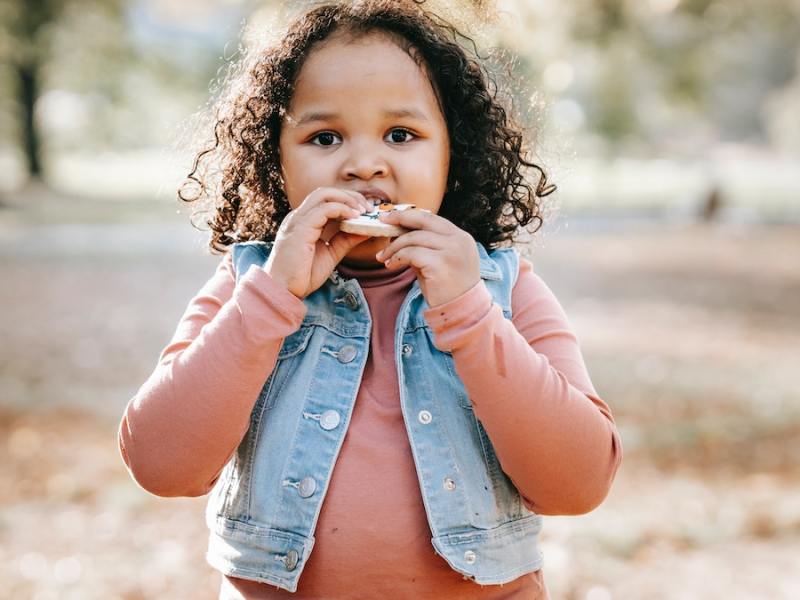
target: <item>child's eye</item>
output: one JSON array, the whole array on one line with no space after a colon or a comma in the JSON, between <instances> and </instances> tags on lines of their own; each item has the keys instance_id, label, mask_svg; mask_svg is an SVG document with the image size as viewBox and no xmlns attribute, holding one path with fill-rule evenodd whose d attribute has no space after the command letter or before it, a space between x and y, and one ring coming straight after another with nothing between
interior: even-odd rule
<instances>
[{"instance_id":1,"label":"child's eye","mask_svg":"<svg viewBox=\"0 0 800 600\"><path fill-rule=\"evenodd\" d=\"M316 145L325 146L325 147L333 145L334 139L339 137L338 135L331 132L322 132L317 134L310 139L313 144L315 140L319 139L321 143Z\"/></svg>"},{"instance_id":2,"label":"child's eye","mask_svg":"<svg viewBox=\"0 0 800 600\"><path fill-rule=\"evenodd\" d=\"M324 147L328 147L336 144L336 140L341 138L339 135L332 132L321 132L314 135L310 140L312 144ZM402 128L396 128L391 130L387 137L391 136L391 141L395 143L404 143L409 141L408 136L414 137L416 136L409 131Z\"/></svg>"},{"instance_id":3,"label":"child's eye","mask_svg":"<svg viewBox=\"0 0 800 600\"><path fill-rule=\"evenodd\" d=\"M411 132L405 129L401 128L392 129L389 135L392 136L392 141L396 143L401 143L411 141L408 139L398 139L397 134L399 134L402 136L407 136L416 137Z\"/></svg>"}]
</instances>

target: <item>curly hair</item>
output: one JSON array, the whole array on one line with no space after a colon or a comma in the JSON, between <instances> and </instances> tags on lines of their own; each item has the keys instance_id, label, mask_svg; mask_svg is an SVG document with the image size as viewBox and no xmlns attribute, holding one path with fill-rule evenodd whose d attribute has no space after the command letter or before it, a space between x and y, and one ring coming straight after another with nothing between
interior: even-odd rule
<instances>
[{"instance_id":1,"label":"curly hair","mask_svg":"<svg viewBox=\"0 0 800 600\"><path fill-rule=\"evenodd\" d=\"M197 153L191 172L177 190L179 199L187 203L208 197L215 205L211 219L206 222L213 233L209 245L213 254L236 242L255 240L274 241L279 226L291 210L283 187L279 149L282 120L288 109L300 69L312 49L334 33L344 33L356 38L375 32L386 33L426 72L441 106L450 140L450 163L446 191L438 213L471 235L489 250L512 241L516 232L532 223L534 232L542 226L541 199L557 189L548 182L544 168L524 158L523 136L497 98L497 85L484 67L458 44L459 37L470 41L475 49L475 42L435 14L422 8L423 0L364 0L357 2L327 2L305 12L289 26L287 33L278 43L257 53L216 107L213 145ZM525 177L524 167L538 171L538 181L533 190ZM217 181L215 186L206 163L216 159Z\"/></svg>"}]
</instances>

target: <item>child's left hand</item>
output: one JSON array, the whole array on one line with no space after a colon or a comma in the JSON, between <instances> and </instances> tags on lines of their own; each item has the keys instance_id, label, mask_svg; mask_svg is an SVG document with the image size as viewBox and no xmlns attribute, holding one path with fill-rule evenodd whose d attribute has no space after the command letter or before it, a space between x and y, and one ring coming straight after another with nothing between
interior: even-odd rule
<instances>
[{"instance_id":1,"label":"child's left hand","mask_svg":"<svg viewBox=\"0 0 800 600\"><path fill-rule=\"evenodd\" d=\"M480 266L479 255L473 237L446 219L436 214L411 209L380 214L379 219L383 222L401 226L413 230L396 238L375 257L389 268L408 263L415 269L422 293L430 307L438 306L456 298L472 288L480 279Z\"/></svg>"}]
</instances>

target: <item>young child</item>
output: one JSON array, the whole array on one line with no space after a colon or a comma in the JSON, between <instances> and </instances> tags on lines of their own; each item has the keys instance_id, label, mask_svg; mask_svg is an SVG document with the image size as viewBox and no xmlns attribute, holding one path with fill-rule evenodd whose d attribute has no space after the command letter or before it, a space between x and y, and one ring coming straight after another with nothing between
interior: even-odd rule
<instances>
[{"instance_id":1,"label":"young child","mask_svg":"<svg viewBox=\"0 0 800 600\"><path fill-rule=\"evenodd\" d=\"M189 178L217 199L210 246L223 255L215 273L191 301L151 375L126 408L119 430L119 448L133 478L148 492L165 497L210 495L206 516L210 534L207 561L223 574L220 598L418 599L547 598L538 540L543 515L587 513L605 499L621 459L622 447L610 410L593 389L575 336L555 296L509 243L522 226L541 223L540 199L552 190L542 169L524 158L520 134L490 91L484 69L457 44L457 31L413 2L369 1L320 4L295 20L278 46L258 56L217 115L215 147L200 153ZM340 232L339 222L370 211L376 201L417 207L387 213L379 219L409 231L393 238ZM220 163L221 190L215 191L198 166L211 159ZM523 175L525 167L537 169L538 185L532 190Z\"/></svg>"}]
</instances>

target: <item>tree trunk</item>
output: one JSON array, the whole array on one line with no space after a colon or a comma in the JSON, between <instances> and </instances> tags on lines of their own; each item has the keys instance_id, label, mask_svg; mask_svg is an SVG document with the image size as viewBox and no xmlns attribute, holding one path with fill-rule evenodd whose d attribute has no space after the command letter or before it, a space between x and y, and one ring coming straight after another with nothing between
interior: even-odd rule
<instances>
[{"instance_id":1,"label":"tree trunk","mask_svg":"<svg viewBox=\"0 0 800 600\"><path fill-rule=\"evenodd\" d=\"M22 110L23 140L23 148L29 175L33 178L42 179L41 149L40 137L34 113L35 103L39 93L39 65L35 63L25 63L16 65L19 89L18 98Z\"/></svg>"}]
</instances>

